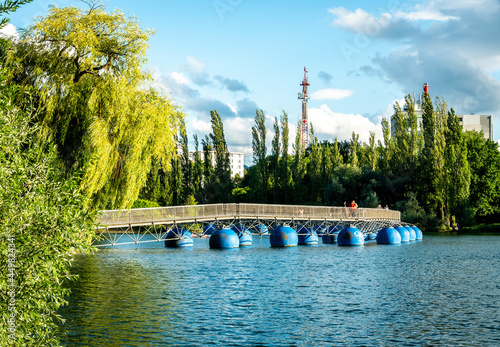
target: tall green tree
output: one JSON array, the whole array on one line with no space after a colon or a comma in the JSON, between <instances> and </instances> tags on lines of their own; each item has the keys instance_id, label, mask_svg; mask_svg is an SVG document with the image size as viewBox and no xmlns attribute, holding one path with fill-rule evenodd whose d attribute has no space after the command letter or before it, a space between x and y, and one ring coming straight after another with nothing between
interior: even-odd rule
<instances>
[{"instance_id":1,"label":"tall green tree","mask_svg":"<svg viewBox=\"0 0 500 347\"><path fill-rule=\"evenodd\" d=\"M344 163L343 158L343 157L340 152L339 144L337 138L335 138L335 140L331 149L332 164L335 169L337 167Z\"/></svg>"},{"instance_id":2,"label":"tall green tree","mask_svg":"<svg viewBox=\"0 0 500 347\"><path fill-rule=\"evenodd\" d=\"M470 193L471 173L468 158L468 152L466 143L458 117L455 114L452 108L448 115L448 126L445 132L446 144L445 152L446 184L447 188L446 197L446 209L449 215L456 217L460 223L468 206L468 202Z\"/></svg>"},{"instance_id":3,"label":"tall green tree","mask_svg":"<svg viewBox=\"0 0 500 347\"><path fill-rule=\"evenodd\" d=\"M370 134L368 143L363 143L360 148L361 156L359 160L359 165L362 167L368 167L374 170L377 165L377 161L378 159L377 155L378 149L375 143L375 133L370 131L369 135Z\"/></svg>"},{"instance_id":4,"label":"tall green tree","mask_svg":"<svg viewBox=\"0 0 500 347\"><path fill-rule=\"evenodd\" d=\"M202 200L201 190L202 192L203 170L203 163L200 152L198 136L195 134L193 135L195 148L194 157L193 169L192 180L193 189L195 194L195 198L198 202Z\"/></svg>"},{"instance_id":5,"label":"tall green tree","mask_svg":"<svg viewBox=\"0 0 500 347\"><path fill-rule=\"evenodd\" d=\"M334 170L334 166L332 160L332 155L331 149L332 145L325 141L321 147L321 171L320 175L321 181L321 198L324 203L325 199L325 188L333 174Z\"/></svg>"},{"instance_id":6,"label":"tall green tree","mask_svg":"<svg viewBox=\"0 0 500 347\"><path fill-rule=\"evenodd\" d=\"M446 141L445 132L447 128L448 111L446 102L440 98L436 98L436 106L435 110L436 114L436 119L434 157L435 170L437 171L437 177L436 186L437 190L436 199L438 211L437 211L442 221L447 228L450 226L449 212L446 205L447 190L446 177L446 156L445 158Z\"/></svg>"},{"instance_id":7,"label":"tall green tree","mask_svg":"<svg viewBox=\"0 0 500 347\"><path fill-rule=\"evenodd\" d=\"M81 189L90 198L94 206L119 208L131 207L145 183L156 158L167 164L175 154L174 135L183 116L179 108L172 103L166 95L151 87L152 75L144 70L147 42L153 31L141 29L136 19L127 17L118 10L107 12L100 6L92 6L86 10L74 7L60 8L52 7L47 16L38 18L35 23L24 31L11 54L9 70L11 80L34 94L42 135L53 139L68 171L83 169Z\"/></svg>"},{"instance_id":8,"label":"tall green tree","mask_svg":"<svg viewBox=\"0 0 500 347\"><path fill-rule=\"evenodd\" d=\"M445 207L446 191L445 158L444 152L446 143L444 132L446 127L447 115L446 104L440 99L436 97L436 105L435 109L429 94L425 94L422 106L423 113L422 119L424 143L424 147L422 151L422 158L421 169L419 173L419 187L423 203L427 210L436 213L444 225L450 225Z\"/></svg>"},{"instance_id":9,"label":"tall green tree","mask_svg":"<svg viewBox=\"0 0 500 347\"><path fill-rule=\"evenodd\" d=\"M179 130L179 152L178 154L182 171L182 204L184 204L188 201L192 202L194 199L193 174L193 163L190 159L189 154L189 148L188 137L186 131L186 126L185 121L183 118L180 123Z\"/></svg>"},{"instance_id":10,"label":"tall green tree","mask_svg":"<svg viewBox=\"0 0 500 347\"><path fill-rule=\"evenodd\" d=\"M490 140L485 139L483 133L469 131L464 133L464 136L467 147L467 158L470 166L471 176L470 192L469 201L475 213L478 217L485 217L500 212L500 154L497 143Z\"/></svg>"},{"instance_id":11,"label":"tall green tree","mask_svg":"<svg viewBox=\"0 0 500 347\"><path fill-rule=\"evenodd\" d=\"M281 132L282 136L281 137L282 141L281 148L280 171L281 191L282 203L287 203L290 199L290 189L292 185L292 179L290 167L288 150L289 144L289 132L288 115L284 110L280 120Z\"/></svg>"},{"instance_id":12,"label":"tall green tree","mask_svg":"<svg viewBox=\"0 0 500 347\"><path fill-rule=\"evenodd\" d=\"M215 178L214 182L216 187L215 202L227 202L232 192L232 187L230 165L229 153L225 137L222 119L216 110L209 111L211 113L212 132L210 138L212 142L215 153L215 168L214 170Z\"/></svg>"},{"instance_id":13,"label":"tall green tree","mask_svg":"<svg viewBox=\"0 0 500 347\"><path fill-rule=\"evenodd\" d=\"M323 199L323 188L324 190L323 180L321 176L322 172L322 150L317 137L315 135L314 129L312 123L310 126L310 134L309 132L310 144L309 146L310 150L307 165L307 173L309 180L310 187L311 187L309 199L310 202L315 204L322 203Z\"/></svg>"},{"instance_id":14,"label":"tall green tree","mask_svg":"<svg viewBox=\"0 0 500 347\"><path fill-rule=\"evenodd\" d=\"M394 106L394 113L391 119L393 124L394 132L392 140L394 145L393 150L393 154L389 162L391 177L398 182L398 191L408 191L413 189L415 171L417 163L419 151L419 137L418 132L417 117L414 111L414 103L411 95L405 96L405 107L402 109L397 101Z\"/></svg>"},{"instance_id":15,"label":"tall green tree","mask_svg":"<svg viewBox=\"0 0 500 347\"><path fill-rule=\"evenodd\" d=\"M203 158L203 200L202 198L203 203L212 203L216 200L212 197L216 194L211 192L214 191L214 177L213 154L213 149L212 144L207 134L203 140L202 138Z\"/></svg>"},{"instance_id":16,"label":"tall green tree","mask_svg":"<svg viewBox=\"0 0 500 347\"><path fill-rule=\"evenodd\" d=\"M265 124L265 118L264 111L261 109L256 111L255 124L252 128L253 163L256 165L257 169L257 177L256 177L254 190L257 196L264 200L267 193L267 188L268 176L266 155L267 157L266 136L267 130ZM264 202L265 200L260 201Z\"/></svg>"},{"instance_id":17,"label":"tall green tree","mask_svg":"<svg viewBox=\"0 0 500 347\"><path fill-rule=\"evenodd\" d=\"M358 154L357 154L359 143L359 134L356 134L353 130L350 145L351 146L350 151L349 162L352 166L357 167L358 165Z\"/></svg>"},{"instance_id":18,"label":"tall green tree","mask_svg":"<svg viewBox=\"0 0 500 347\"><path fill-rule=\"evenodd\" d=\"M378 165L380 169L384 172L388 173L392 171L391 164L392 159L394 155L394 142L391 136L391 129L390 124L387 118L382 118L381 124L382 128L383 138L383 143L379 141L378 145L379 161Z\"/></svg>"},{"instance_id":19,"label":"tall green tree","mask_svg":"<svg viewBox=\"0 0 500 347\"><path fill-rule=\"evenodd\" d=\"M281 182L279 175L279 160L281 151L280 132L280 127L279 122L277 117L275 117L274 127L273 125L274 134L272 142L270 164L272 171L272 181L273 201L276 205L279 199L279 186Z\"/></svg>"},{"instance_id":20,"label":"tall green tree","mask_svg":"<svg viewBox=\"0 0 500 347\"><path fill-rule=\"evenodd\" d=\"M304 160L304 154L305 150L302 143L301 128L301 121L299 120L297 124L297 129L294 143L293 148L294 152L294 156L292 166L292 174L294 187L294 191L293 200L295 204L303 204L305 198L306 192L306 188L303 183L303 180L306 173L306 164Z\"/></svg>"}]
</instances>

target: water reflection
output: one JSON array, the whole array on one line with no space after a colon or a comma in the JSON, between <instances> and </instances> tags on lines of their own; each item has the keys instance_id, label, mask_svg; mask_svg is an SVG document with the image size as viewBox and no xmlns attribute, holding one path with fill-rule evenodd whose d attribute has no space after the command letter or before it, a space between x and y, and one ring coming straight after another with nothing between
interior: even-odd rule
<instances>
[{"instance_id":1,"label":"water reflection","mask_svg":"<svg viewBox=\"0 0 500 347\"><path fill-rule=\"evenodd\" d=\"M197 239L191 251L164 248L157 244L136 245L102 250L95 255L79 257L73 270L82 277L72 285L71 304L61 312L68 321L66 346L144 345L149 346L177 345L196 346L262 345L266 346L357 345L446 345L493 346L499 344L500 302L500 257L498 253L500 237L466 238L429 236L422 242L393 246L385 246L369 243L363 247L342 247L322 244L316 247L270 248L268 240L255 239L251 249L210 250L206 239Z\"/></svg>"}]
</instances>

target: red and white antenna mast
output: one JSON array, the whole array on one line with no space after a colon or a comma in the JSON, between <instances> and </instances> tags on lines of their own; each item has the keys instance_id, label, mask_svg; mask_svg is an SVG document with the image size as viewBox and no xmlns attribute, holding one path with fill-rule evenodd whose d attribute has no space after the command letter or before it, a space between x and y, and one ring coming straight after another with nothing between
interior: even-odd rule
<instances>
[{"instance_id":1,"label":"red and white antenna mast","mask_svg":"<svg viewBox=\"0 0 500 347\"><path fill-rule=\"evenodd\" d=\"M302 83L300 84L302 87L302 92L298 92L298 99L302 99L302 141L303 149L307 149L309 140L308 127L308 103L309 95L307 89L310 84L308 83L307 72L306 67L304 67L304 77Z\"/></svg>"}]
</instances>

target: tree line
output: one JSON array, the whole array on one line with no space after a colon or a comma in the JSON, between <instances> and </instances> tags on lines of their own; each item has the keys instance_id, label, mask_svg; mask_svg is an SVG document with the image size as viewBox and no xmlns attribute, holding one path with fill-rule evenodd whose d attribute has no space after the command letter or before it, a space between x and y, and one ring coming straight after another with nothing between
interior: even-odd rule
<instances>
[{"instance_id":1,"label":"tree line","mask_svg":"<svg viewBox=\"0 0 500 347\"><path fill-rule=\"evenodd\" d=\"M141 192L140 197L163 206L185 204L231 202L278 204L299 204L341 206L355 199L361 207L375 208L385 206L401 211L403 220L417 224L425 230L444 230L457 229L497 218L500 212L500 154L497 144L475 131L462 131L459 119L440 97L433 99L426 93L421 104L422 113L420 125L414 110L414 101L410 95L406 96L404 106L396 102L391 120L383 119L381 125L384 138L376 142L374 133L370 133L368 143L362 143L354 130L349 141L318 141L311 123L308 148L303 148L301 134L297 131L293 145L289 146L289 125L287 112L275 118L272 130L271 148L267 148L265 117L263 110L257 110L252 129L253 165L246 170L244 177L229 178L228 152L221 119L216 110L212 111L212 133L203 139L201 150L195 135L195 160L188 159L188 142L183 123L178 138L179 156L171 160L172 171L154 170L150 173L146 187ZM208 158L216 156L216 165Z\"/></svg>"}]
</instances>

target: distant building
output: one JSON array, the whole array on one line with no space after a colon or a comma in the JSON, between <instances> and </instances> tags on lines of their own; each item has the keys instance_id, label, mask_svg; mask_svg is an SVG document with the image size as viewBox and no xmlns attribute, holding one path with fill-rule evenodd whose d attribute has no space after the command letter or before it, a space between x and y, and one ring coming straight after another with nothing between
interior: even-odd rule
<instances>
[{"instance_id":1,"label":"distant building","mask_svg":"<svg viewBox=\"0 0 500 347\"><path fill-rule=\"evenodd\" d=\"M493 120L491 115L479 115L471 114L469 115L457 115L458 118L462 127L463 131L470 131L474 130L478 132L483 131L485 139L493 140Z\"/></svg>"},{"instance_id":2,"label":"distant building","mask_svg":"<svg viewBox=\"0 0 500 347\"><path fill-rule=\"evenodd\" d=\"M493 117L490 115L480 115L470 114L468 115L457 115L458 118L462 127L463 131L476 131L478 132L483 131L485 139L493 140ZM421 94L418 99L419 100L414 100L414 112L417 117L418 130L420 131L422 126L422 112L423 95ZM391 117L391 136L394 136L395 131L393 119ZM424 91L428 90L427 84L424 84ZM407 112L407 105L402 109ZM427 90L425 89L427 86Z\"/></svg>"},{"instance_id":3,"label":"distant building","mask_svg":"<svg viewBox=\"0 0 500 347\"><path fill-rule=\"evenodd\" d=\"M241 177L245 176L244 175L244 154L235 152L229 152L231 178L234 178L237 174ZM216 162L215 161L215 151L211 151L212 163L215 167ZM195 152L189 152L189 157L191 161L195 161ZM199 151L200 156L202 161L204 160L204 151Z\"/></svg>"}]
</instances>

